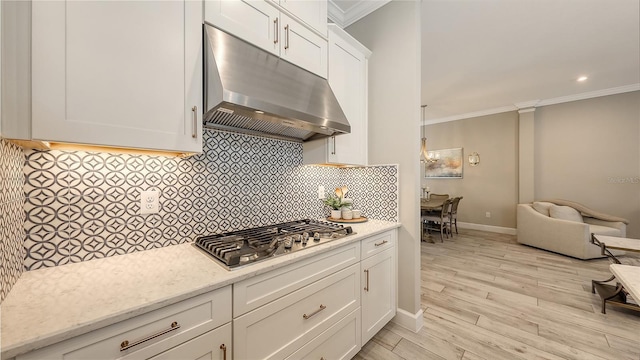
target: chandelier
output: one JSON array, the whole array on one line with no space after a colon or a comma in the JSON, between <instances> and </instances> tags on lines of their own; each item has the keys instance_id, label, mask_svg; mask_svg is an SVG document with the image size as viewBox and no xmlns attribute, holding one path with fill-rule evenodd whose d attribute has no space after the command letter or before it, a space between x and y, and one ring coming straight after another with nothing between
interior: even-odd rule
<instances>
[{"instance_id":1,"label":"chandelier","mask_svg":"<svg viewBox=\"0 0 640 360\"><path fill-rule=\"evenodd\" d=\"M432 163L437 162L439 156L434 156L433 152L427 152L427 140L425 136L424 124L425 116L425 112L427 105L421 105L422 111L422 119L420 127L421 127L421 136L422 134L421 142L420 161L423 163Z\"/></svg>"}]
</instances>

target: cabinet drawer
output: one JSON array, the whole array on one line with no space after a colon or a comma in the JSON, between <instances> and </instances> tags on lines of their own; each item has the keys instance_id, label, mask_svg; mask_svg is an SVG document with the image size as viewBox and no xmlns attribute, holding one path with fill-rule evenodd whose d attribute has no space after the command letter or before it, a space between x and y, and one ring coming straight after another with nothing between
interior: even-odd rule
<instances>
[{"instance_id":1,"label":"cabinet drawer","mask_svg":"<svg viewBox=\"0 0 640 360\"><path fill-rule=\"evenodd\" d=\"M238 318L234 319L234 358L241 359L280 359L289 355L326 330L345 316L358 308L360 304L360 290L359 263L315 282L278 300L261 307Z\"/></svg>"},{"instance_id":2,"label":"cabinet drawer","mask_svg":"<svg viewBox=\"0 0 640 360\"><path fill-rule=\"evenodd\" d=\"M348 315L333 326L287 358L288 360L307 359L313 360L322 359L350 359L357 354L361 347L361 331L360 308Z\"/></svg>"},{"instance_id":3,"label":"cabinet drawer","mask_svg":"<svg viewBox=\"0 0 640 360\"><path fill-rule=\"evenodd\" d=\"M231 286L223 288L185 300L145 314L99 329L18 357L15 360L50 359L80 360L89 359L95 360L118 359L133 359L146 358L162 352L226 323L231 321ZM129 341L129 349L121 351L121 344L125 341ZM180 327L171 327L174 322ZM150 339L142 342L146 338Z\"/></svg>"},{"instance_id":4,"label":"cabinet drawer","mask_svg":"<svg viewBox=\"0 0 640 360\"><path fill-rule=\"evenodd\" d=\"M373 236L367 239L362 240L361 260L368 257L383 251L394 246L396 239L396 232L395 230Z\"/></svg>"},{"instance_id":5,"label":"cabinet drawer","mask_svg":"<svg viewBox=\"0 0 640 360\"><path fill-rule=\"evenodd\" d=\"M202 359L221 360L231 359L231 335L232 329L231 322L227 324L175 347L161 354L148 360Z\"/></svg>"},{"instance_id":6,"label":"cabinet drawer","mask_svg":"<svg viewBox=\"0 0 640 360\"><path fill-rule=\"evenodd\" d=\"M305 260L299 261L276 270L247 279L233 285L233 315L237 317L305 286L330 274L356 263L360 260L360 243L354 243L313 257Z\"/></svg>"}]
</instances>

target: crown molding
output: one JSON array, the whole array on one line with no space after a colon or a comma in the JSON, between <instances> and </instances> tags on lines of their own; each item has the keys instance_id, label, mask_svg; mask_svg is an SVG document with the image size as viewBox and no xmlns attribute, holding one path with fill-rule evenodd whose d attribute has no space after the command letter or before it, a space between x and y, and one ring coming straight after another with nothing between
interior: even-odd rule
<instances>
[{"instance_id":1,"label":"crown molding","mask_svg":"<svg viewBox=\"0 0 640 360\"><path fill-rule=\"evenodd\" d=\"M328 0L328 18L334 23L340 27L343 28L345 27L344 22L345 24L345 12L331 0Z\"/></svg>"},{"instance_id":2,"label":"crown molding","mask_svg":"<svg viewBox=\"0 0 640 360\"><path fill-rule=\"evenodd\" d=\"M520 102L512 105L457 115L421 121L423 125L428 125L465 119L482 116L512 111L518 111L523 112L527 109L535 110L535 108L545 106L600 97L636 91L640 91L640 83L600 90L582 93L559 97L541 100L532 100L524 102Z\"/></svg>"},{"instance_id":3,"label":"crown molding","mask_svg":"<svg viewBox=\"0 0 640 360\"><path fill-rule=\"evenodd\" d=\"M360 1L345 11L340 8L331 0L328 0L328 18L341 27L345 28L366 16L391 1L392 0L376 0Z\"/></svg>"},{"instance_id":4,"label":"crown molding","mask_svg":"<svg viewBox=\"0 0 640 360\"><path fill-rule=\"evenodd\" d=\"M473 112L457 115L436 119L425 120L421 123L424 125L429 125L433 124L453 121L471 118L501 113L518 110L517 106L511 105L497 108L489 109Z\"/></svg>"},{"instance_id":5,"label":"crown molding","mask_svg":"<svg viewBox=\"0 0 640 360\"><path fill-rule=\"evenodd\" d=\"M618 87L577 94L554 98L542 100L539 102L537 106L544 106L568 102L588 99L592 98L612 95L640 90L640 83L634 84Z\"/></svg>"}]
</instances>

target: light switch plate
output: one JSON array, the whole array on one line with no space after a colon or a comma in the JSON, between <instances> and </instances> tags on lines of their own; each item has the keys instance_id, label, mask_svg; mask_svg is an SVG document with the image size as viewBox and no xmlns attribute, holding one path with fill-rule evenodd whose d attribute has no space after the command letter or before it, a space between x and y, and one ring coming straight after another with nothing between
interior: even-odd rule
<instances>
[{"instance_id":1,"label":"light switch plate","mask_svg":"<svg viewBox=\"0 0 640 360\"><path fill-rule=\"evenodd\" d=\"M318 188L318 199L324 199L325 197L325 187L321 185L319 185Z\"/></svg>"}]
</instances>

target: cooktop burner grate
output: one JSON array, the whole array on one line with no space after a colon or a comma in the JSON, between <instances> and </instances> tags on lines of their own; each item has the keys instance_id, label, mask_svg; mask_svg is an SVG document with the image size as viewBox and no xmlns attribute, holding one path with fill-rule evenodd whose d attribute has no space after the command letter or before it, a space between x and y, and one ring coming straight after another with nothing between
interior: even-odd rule
<instances>
[{"instance_id":1,"label":"cooktop burner grate","mask_svg":"<svg viewBox=\"0 0 640 360\"><path fill-rule=\"evenodd\" d=\"M199 248L220 262L226 267L230 269L279 255L301 250L311 246L326 242L353 234L351 227L344 227L343 225L315 220L304 219L283 223L230 232L220 234L204 236L197 238L194 244Z\"/></svg>"}]
</instances>

